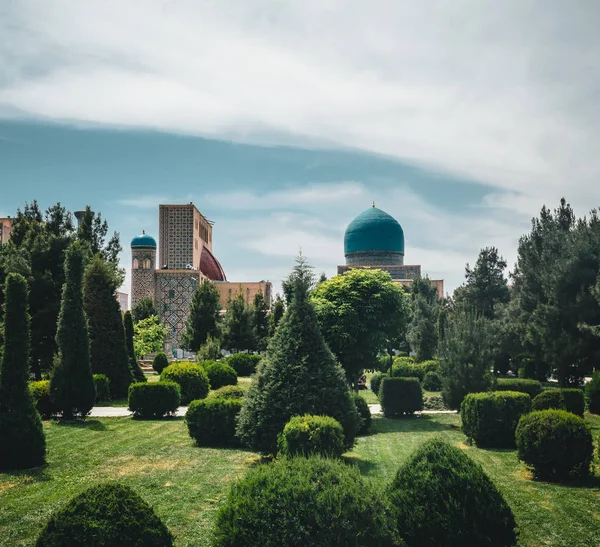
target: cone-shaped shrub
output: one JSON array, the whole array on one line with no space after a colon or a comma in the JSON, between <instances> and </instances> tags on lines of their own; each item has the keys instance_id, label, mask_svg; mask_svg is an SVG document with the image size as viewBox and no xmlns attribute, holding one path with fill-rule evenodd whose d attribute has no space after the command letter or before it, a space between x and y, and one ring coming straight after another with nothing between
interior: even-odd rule
<instances>
[{"instance_id":1,"label":"cone-shaped shrub","mask_svg":"<svg viewBox=\"0 0 600 547\"><path fill-rule=\"evenodd\" d=\"M95 388L90 364L87 319L84 312L82 286L84 264L83 263L83 250L79 243L75 241L66 252L65 265L65 282L63 289L57 332L58 357L55 364L50 387L52 400L65 419L69 419L75 416L85 416L90 412L95 400Z\"/></svg>"},{"instance_id":2,"label":"cone-shaped shrub","mask_svg":"<svg viewBox=\"0 0 600 547\"><path fill-rule=\"evenodd\" d=\"M153 360L152 366L155 371L160 375L164 369L169 366L169 362L167 357L164 352L158 352L155 356Z\"/></svg>"},{"instance_id":3,"label":"cone-shaped shrub","mask_svg":"<svg viewBox=\"0 0 600 547\"><path fill-rule=\"evenodd\" d=\"M143 372L135 355L134 346L134 331L132 315L130 311L126 311L123 320L125 335L126 346L130 369L136 382L142 382L147 381L146 377Z\"/></svg>"},{"instance_id":4,"label":"cone-shaped shrub","mask_svg":"<svg viewBox=\"0 0 600 547\"><path fill-rule=\"evenodd\" d=\"M238 423L238 437L253 450L265 453L276 453L278 436L291 417L307 414L331 416L340 422L344 430L346 449L353 446L359 422L356 408L350 394L343 370L326 344L319 328L315 312L308 295L312 279L309 267L301 259L294 272L293 298L271 341L266 355L258 368L257 373L244 402Z\"/></svg>"},{"instance_id":5,"label":"cone-shaped shrub","mask_svg":"<svg viewBox=\"0 0 600 547\"><path fill-rule=\"evenodd\" d=\"M115 483L107 483L92 487L72 499L52 516L37 540L36 547L54 547L77 546L96 547L117 546L140 547L169 547L173 545L173 536L154 511L152 507L128 486Z\"/></svg>"},{"instance_id":6,"label":"cone-shaped shrub","mask_svg":"<svg viewBox=\"0 0 600 547\"><path fill-rule=\"evenodd\" d=\"M479 546L502 547L516 545L515 519L511 509L498 490L485 473L480 465L474 462L460 450L438 439L432 439L424 443L399 470L389 489L390 498L397 511L397 525L400 533L410 547L466 546Z\"/></svg>"},{"instance_id":7,"label":"cone-shaped shrub","mask_svg":"<svg viewBox=\"0 0 600 547\"><path fill-rule=\"evenodd\" d=\"M10 273L5 282L4 346L0 368L0 469L23 469L43 464L45 459L45 439L41 420L28 385L30 321L28 311L28 289L26 279L18 274Z\"/></svg>"},{"instance_id":8,"label":"cone-shaped shrub","mask_svg":"<svg viewBox=\"0 0 600 547\"><path fill-rule=\"evenodd\" d=\"M88 319L88 329L90 341L90 361L93 374L104 374L109 378L111 391L114 398L122 398L127 396L129 386L133 380L133 376L130 366L125 339L125 332L119 304L116 298L117 282L113 266L104 261L101 257L95 256L86 269L84 277L84 309Z\"/></svg>"}]
</instances>

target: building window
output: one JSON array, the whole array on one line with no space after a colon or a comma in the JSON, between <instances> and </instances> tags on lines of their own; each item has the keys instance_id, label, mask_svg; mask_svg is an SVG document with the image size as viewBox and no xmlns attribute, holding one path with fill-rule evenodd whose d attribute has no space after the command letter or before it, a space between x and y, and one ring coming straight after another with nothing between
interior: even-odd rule
<instances>
[{"instance_id":1,"label":"building window","mask_svg":"<svg viewBox=\"0 0 600 547\"><path fill-rule=\"evenodd\" d=\"M137 258L134 258L133 263L133 269L138 269L139 267L139 262Z\"/></svg>"},{"instance_id":2,"label":"building window","mask_svg":"<svg viewBox=\"0 0 600 547\"><path fill-rule=\"evenodd\" d=\"M143 262L143 268L146 269L150 269L151 267L151 263L150 259L146 258L145 258Z\"/></svg>"}]
</instances>

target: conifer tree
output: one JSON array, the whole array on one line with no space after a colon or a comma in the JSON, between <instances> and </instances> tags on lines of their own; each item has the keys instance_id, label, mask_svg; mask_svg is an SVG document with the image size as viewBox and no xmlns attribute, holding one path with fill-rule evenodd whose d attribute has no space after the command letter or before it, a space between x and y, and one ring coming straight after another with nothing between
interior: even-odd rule
<instances>
[{"instance_id":1,"label":"conifer tree","mask_svg":"<svg viewBox=\"0 0 600 547\"><path fill-rule=\"evenodd\" d=\"M220 295L214 283L204 280L194 293L183 339L184 344L190 351L197 352L200 347L207 341L208 335L218 340L220 333L219 325L221 308L220 299Z\"/></svg>"},{"instance_id":2,"label":"conifer tree","mask_svg":"<svg viewBox=\"0 0 600 547\"><path fill-rule=\"evenodd\" d=\"M245 299L240 289L236 296L228 302L228 306L224 318L223 341L223 347L230 351L235 352L249 350L253 349L254 341L253 337L251 312L250 308L246 303Z\"/></svg>"},{"instance_id":3,"label":"conifer tree","mask_svg":"<svg viewBox=\"0 0 600 547\"><path fill-rule=\"evenodd\" d=\"M45 459L45 440L41 419L37 411L28 385L30 320L28 312L28 292L27 281L20 274L10 273L7 278L5 285L4 345L0 371L0 469L23 469L43 464Z\"/></svg>"},{"instance_id":4,"label":"conifer tree","mask_svg":"<svg viewBox=\"0 0 600 547\"><path fill-rule=\"evenodd\" d=\"M321 333L313 306L309 298L309 291L313 284L312 270L301 255L293 272L293 298L270 343L266 355L258 369L256 378L251 386L240 413L237 432L244 443L254 450L266 453L275 453L277 448L277 437L291 416L309 414L332 416L343 425L346 443L347 448L353 445L358 425L358 415L350 394L343 370L327 346Z\"/></svg>"},{"instance_id":5,"label":"conifer tree","mask_svg":"<svg viewBox=\"0 0 600 547\"><path fill-rule=\"evenodd\" d=\"M63 289L57 332L57 343L59 351L50 384L51 398L64 419L86 416L94 405L95 399L95 390L90 363L90 348L87 321L83 305L83 292L82 288L84 267L84 250L79 242L74 242L67 251L65 261L65 282Z\"/></svg>"},{"instance_id":6,"label":"conifer tree","mask_svg":"<svg viewBox=\"0 0 600 547\"><path fill-rule=\"evenodd\" d=\"M260 353L266 349L269 335L269 328L268 307L262 291L258 291L254 298L251 312L252 314L252 327L254 342L254 349Z\"/></svg>"},{"instance_id":7,"label":"conifer tree","mask_svg":"<svg viewBox=\"0 0 600 547\"><path fill-rule=\"evenodd\" d=\"M284 314L285 310L285 303L278 292L271 308L271 312L269 318L269 337L273 336L278 325Z\"/></svg>"},{"instance_id":8,"label":"conifer tree","mask_svg":"<svg viewBox=\"0 0 600 547\"><path fill-rule=\"evenodd\" d=\"M418 362L433 359L438 349L438 331L439 302L437 291L428 278L417 278L411 287L411 299L413 315L407 334L407 338Z\"/></svg>"},{"instance_id":9,"label":"conifer tree","mask_svg":"<svg viewBox=\"0 0 600 547\"><path fill-rule=\"evenodd\" d=\"M125 339L125 333L119 304L116 298L117 280L113 267L103 260L100 256L96 255L86 269L84 276L84 309L88 319L88 330L90 342L90 361L93 374L104 374L109 378L111 394L116 398L122 398L127 396L129 386L133 380L133 376L130 366Z\"/></svg>"},{"instance_id":10,"label":"conifer tree","mask_svg":"<svg viewBox=\"0 0 600 547\"><path fill-rule=\"evenodd\" d=\"M124 315L123 321L125 333L125 338L129 364L132 373L135 380L139 382L143 382L147 380L136 358L134 348L134 329L132 315L130 311L126 311Z\"/></svg>"}]
</instances>

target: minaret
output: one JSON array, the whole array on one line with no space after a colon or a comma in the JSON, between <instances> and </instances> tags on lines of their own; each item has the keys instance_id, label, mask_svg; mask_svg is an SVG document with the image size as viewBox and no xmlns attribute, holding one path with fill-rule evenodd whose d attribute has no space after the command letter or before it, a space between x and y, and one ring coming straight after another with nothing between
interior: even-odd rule
<instances>
[{"instance_id":1,"label":"minaret","mask_svg":"<svg viewBox=\"0 0 600 547\"><path fill-rule=\"evenodd\" d=\"M143 230L142 234L134 238L131 243L132 264L131 267L131 303L132 309L142 298L149 297L155 302L155 277L157 244L153 237L147 235Z\"/></svg>"}]
</instances>

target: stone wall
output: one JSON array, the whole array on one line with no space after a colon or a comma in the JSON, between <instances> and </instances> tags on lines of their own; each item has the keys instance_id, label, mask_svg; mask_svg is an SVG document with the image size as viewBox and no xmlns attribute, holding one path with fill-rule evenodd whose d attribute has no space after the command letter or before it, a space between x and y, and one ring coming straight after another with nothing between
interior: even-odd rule
<instances>
[{"instance_id":1,"label":"stone wall","mask_svg":"<svg viewBox=\"0 0 600 547\"><path fill-rule=\"evenodd\" d=\"M404 255L398 252L384 251L364 251L362 252L347 253L345 256L346 260L346 265L351 266L373 266L400 265L400 266L404 264Z\"/></svg>"}]
</instances>

